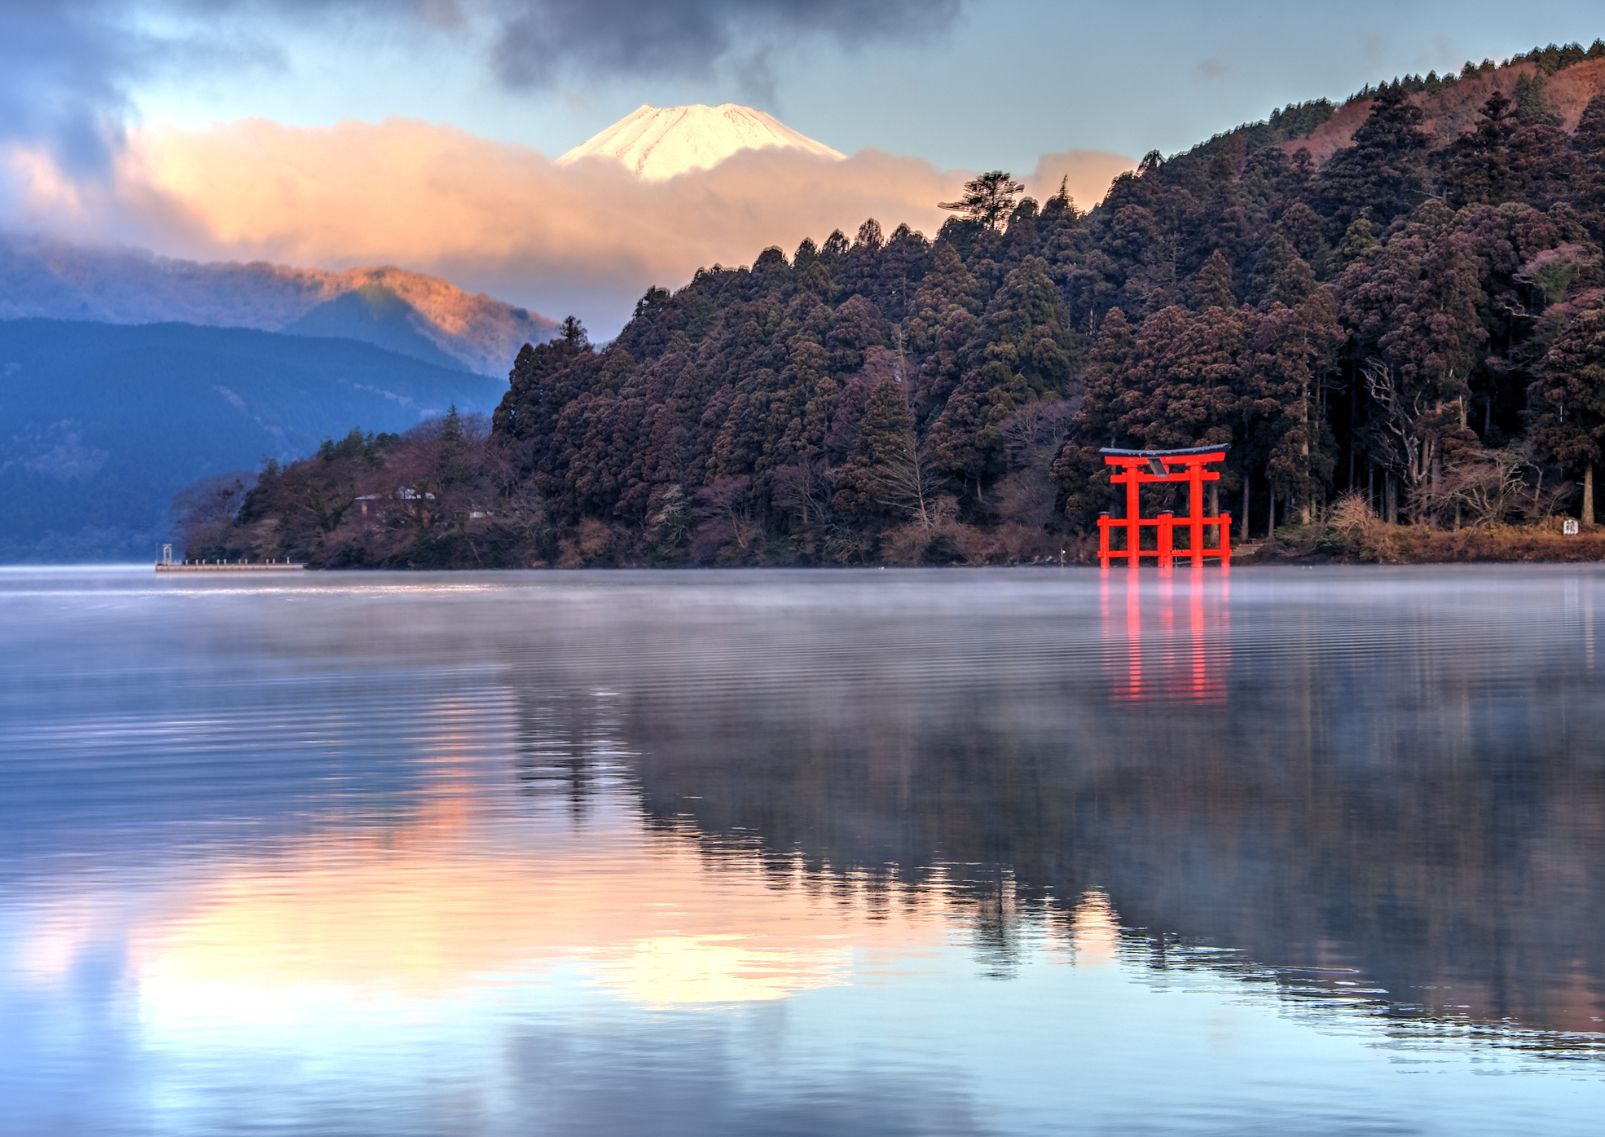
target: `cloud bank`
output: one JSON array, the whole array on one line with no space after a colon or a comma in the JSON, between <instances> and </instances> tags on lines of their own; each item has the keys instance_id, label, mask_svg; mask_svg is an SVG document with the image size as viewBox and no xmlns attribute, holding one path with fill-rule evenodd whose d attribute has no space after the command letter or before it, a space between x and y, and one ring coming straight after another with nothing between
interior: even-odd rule
<instances>
[{"instance_id":1,"label":"cloud bank","mask_svg":"<svg viewBox=\"0 0 1605 1137\"><path fill-rule=\"evenodd\" d=\"M850 236L870 216L888 231L903 222L932 235L945 217L935 203L952 198L968 174L939 170L926 161L865 150L841 162L777 149L743 152L716 167L660 182L642 182L614 162L598 158L560 167L536 150L491 142L457 130L404 120L300 130L257 119L195 132L153 127L131 131L106 186L75 180L44 162L23 173L31 216L62 238L128 242L195 259L260 259L333 268L389 263L435 274L554 316L576 313L601 335L617 330L648 285L681 287L700 266L748 264L769 244L791 251L806 236L818 242L838 227ZM1027 182L1032 193L1045 197L1067 176L1071 195L1085 206L1098 201L1114 175L1132 166L1131 158L1098 152L1076 151L1044 158Z\"/></svg>"},{"instance_id":2,"label":"cloud bank","mask_svg":"<svg viewBox=\"0 0 1605 1137\"><path fill-rule=\"evenodd\" d=\"M786 247L876 217L889 229L902 220L931 232L942 218L934 207L963 179L920 162L867 151L839 164L775 152L744 155L708 172L649 187L604 162L559 169L536 150L495 144L449 128L403 120L300 131L257 120L190 132L137 121L137 94L146 84L238 81L290 67L296 34L408 42L420 62L441 51L477 53L489 84L515 91L650 76L726 78L753 92L770 88L769 60L825 47L840 51L945 32L969 0L660 0L648 6L629 0L143 0L12 0L0 4L0 227L39 229L66 239L130 243L197 259L266 259L336 268L388 262L430 272L554 313L578 312L602 330L617 326L648 284L681 285L699 266L748 262L767 244ZM1112 155L1083 161L1092 182L1125 163Z\"/></svg>"},{"instance_id":3,"label":"cloud bank","mask_svg":"<svg viewBox=\"0 0 1605 1137\"><path fill-rule=\"evenodd\" d=\"M0 5L0 141L42 152L78 177L105 173L121 148L139 86L148 82L243 76L289 66L287 43L309 29L361 43L408 39L421 68L440 52L470 52L481 58L488 81L513 90L548 87L574 79L590 84L623 78L717 76L772 104L771 58L824 45L849 50L887 40L938 35L951 27L965 0L668 0L644 4L631 0L142 0L5 0ZM8 187L0 182L0 206Z\"/></svg>"}]
</instances>

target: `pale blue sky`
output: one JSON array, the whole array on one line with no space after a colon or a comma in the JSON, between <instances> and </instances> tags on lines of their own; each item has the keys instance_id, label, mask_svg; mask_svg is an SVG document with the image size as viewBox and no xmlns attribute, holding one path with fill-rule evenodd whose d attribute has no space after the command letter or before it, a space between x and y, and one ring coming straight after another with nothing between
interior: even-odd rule
<instances>
[{"instance_id":1,"label":"pale blue sky","mask_svg":"<svg viewBox=\"0 0 1605 1137\"><path fill-rule=\"evenodd\" d=\"M1017 0L962 0L954 7L911 3L859 37L846 15L820 32L808 30L806 16L779 30L748 31L741 7L686 0L699 18L723 21L730 48L716 57L643 67L531 62L522 87L503 81L492 62L503 8L541 10L546 4L496 2L445 21L380 6L331 2L294 5L295 19L269 5L243 4L231 15L230 58L223 66L168 66L148 70L128 82L128 96L140 116L192 125L256 116L302 126L410 116L555 155L643 103L744 101L771 110L794 127L850 153L865 146L925 158L944 168L1029 167L1044 153L1082 147L1138 155L1150 149L1172 152L1289 102L1324 96L1339 99L1370 81L1511 54L1547 42L1589 41L1605 33L1605 14L1596 1L1530 0L1520 5L1479 0L1364 0L1323 4L1157 0L1122 4ZM149 24L168 33L193 24L162 7ZM614 31L604 14L591 29L602 41Z\"/></svg>"}]
</instances>

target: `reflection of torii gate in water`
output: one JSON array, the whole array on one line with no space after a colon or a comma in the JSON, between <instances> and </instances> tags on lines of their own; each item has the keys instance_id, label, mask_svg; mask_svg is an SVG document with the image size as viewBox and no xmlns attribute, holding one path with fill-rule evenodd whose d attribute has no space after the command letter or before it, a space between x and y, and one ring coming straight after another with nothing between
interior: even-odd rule
<instances>
[{"instance_id":1,"label":"reflection of torii gate in water","mask_svg":"<svg viewBox=\"0 0 1605 1137\"><path fill-rule=\"evenodd\" d=\"M1168 701L1223 706L1227 700L1227 679L1231 670L1230 601L1230 573L1205 573L1200 567L1185 574L1160 573L1156 579L1137 573L1124 574L1124 585L1112 585L1108 573L1101 576L1100 599L1104 667L1111 681L1113 697L1120 702ZM1185 612L1185 630L1178 626Z\"/></svg>"},{"instance_id":2,"label":"reflection of torii gate in water","mask_svg":"<svg viewBox=\"0 0 1605 1137\"><path fill-rule=\"evenodd\" d=\"M1202 565L1206 557L1218 559L1223 567L1230 565L1230 514L1204 515L1203 483L1220 481L1220 472L1206 469L1211 463L1224 462L1228 443L1213 446L1168 450L1100 449L1106 465L1115 469L1110 481L1127 486L1125 515L1117 519L1104 512L1099 519L1099 563L1106 568L1115 559L1124 558L1129 567L1137 568L1142 557L1153 558L1161 568L1170 568L1178 557L1189 559L1193 565ZM1187 484L1188 488L1188 514L1178 517L1170 510L1148 519L1141 517L1140 486L1148 484ZM1145 527L1157 531L1153 548L1143 548L1141 536ZM1112 548L1111 537L1114 530L1125 530L1124 548ZM1216 545L1205 545L1205 529L1215 528ZM1186 547L1175 548L1177 529L1187 534Z\"/></svg>"}]
</instances>

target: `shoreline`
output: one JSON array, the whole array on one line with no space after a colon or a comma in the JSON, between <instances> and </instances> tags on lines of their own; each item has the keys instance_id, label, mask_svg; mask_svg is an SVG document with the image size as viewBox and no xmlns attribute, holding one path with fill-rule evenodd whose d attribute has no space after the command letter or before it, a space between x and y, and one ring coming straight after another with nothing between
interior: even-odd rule
<instances>
[{"instance_id":1,"label":"shoreline","mask_svg":"<svg viewBox=\"0 0 1605 1137\"><path fill-rule=\"evenodd\" d=\"M1372 518L1357 524L1288 525L1278 528L1272 537L1243 541L1233 548L1230 564L1241 569L1275 565L1374 565L1381 566L1493 564L1605 564L1605 525L1565 535L1554 524L1440 529L1427 526L1391 525ZM1044 556L1037 560L924 563L889 560L859 564L770 561L742 563L569 563L550 561L521 564L440 565L418 564L318 564L313 557L267 561L158 562L154 567L157 574L380 572L568 572L602 570L645 572L719 571L765 569L823 571L855 571L887 569L1023 569L1098 568L1096 537L1064 538L1066 557ZM16 562L0 564L0 571L152 570L151 562L77 561L69 562ZM1176 555L1175 569L1191 568L1184 549ZM1109 568L1124 569L1126 564L1118 558ZM1208 561L1204 568L1218 568L1218 562ZM1158 568L1150 559L1143 567Z\"/></svg>"},{"instance_id":2,"label":"shoreline","mask_svg":"<svg viewBox=\"0 0 1605 1137\"><path fill-rule=\"evenodd\" d=\"M1248 563L1330 563L1395 565L1414 564L1581 564L1605 562L1605 527L1596 527L1568 536L1552 524L1521 526L1485 526L1447 530L1427 526L1392 525L1372 519L1357 524L1289 526L1278 529L1274 537L1262 543Z\"/></svg>"},{"instance_id":3,"label":"shoreline","mask_svg":"<svg viewBox=\"0 0 1605 1137\"><path fill-rule=\"evenodd\" d=\"M1066 563L1038 562L922 565L898 563L851 565L816 564L630 565L493 565L454 567L421 565L329 566L302 564L267 567L215 566L157 569L160 575L357 575L378 573L471 575L476 573L567 574L594 572L640 573L747 572L862 573L884 571L1089 571L1120 573L1132 571L1122 560L1103 569L1095 560L1076 559ZM1533 554L1492 556L1470 553L1388 559L1297 547L1278 542L1231 560L1225 571L1329 566L1391 568L1465 567L1510 565L1605 566L1605 555L1546 555L1547 549ZM152 574L152 565L121 562L0 563L0 574L112 572ZM1189 561L1178 559L1171 571L1179 574L1193 570ZM1148 576L1163 571L1150 561L1137 570ZM1221 566L1212 560L1199 568L1206 573L1220 572Z\"/></svg>"}]
</instances>

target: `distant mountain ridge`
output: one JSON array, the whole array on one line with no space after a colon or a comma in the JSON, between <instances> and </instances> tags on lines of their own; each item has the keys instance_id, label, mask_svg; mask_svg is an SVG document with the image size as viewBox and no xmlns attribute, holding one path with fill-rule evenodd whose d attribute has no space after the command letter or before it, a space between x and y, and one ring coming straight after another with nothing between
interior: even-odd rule
<instances>
[{"instance_id":1,"label":"distant mountain ridge","mask_svg":"<svg viewBox=\"0 0 1605 1137\"><path fill-rule=\"evenodd\" d=\"M543 342L556 332L556 324L543 316L482 294L470 294L439 278L389 266L334 271L257 262L199 262L163 257L141 249L100 249L34 236L0 233L0 320L33 317L124 324L174 322L274 331L294 329L301 334L358 339L435 364L460 367L482 375L504 375L522 344Z\"/></svg>"},{"instance_id":2,"label":"distant mountain ridge","mask_svg":"<svg viewBox=\"0 0 1605 1137\"><path fill-rule=\"evenodd\" d=\"M446 366L434 365L348 339L317 339L252 330L171 323L132 325L26 319L0 321L0 562L32 561L139 560L154 558L161 542L174 539L167 512L175 493L198 480L236 471L255 472L266 458L287 462L350 430L403 432L456 406L464 414L490 410L506 382Z\"/></svg>"},{"instance_id":3,"label":"distant mountain ridge","mask_svg":"<svg viewBox=\"0 0 1605 1137\"><path fill-rule=\"evenodd\" d=\"M388 286L376 282L362 285L353 291L343 293L315 307L282 329L286 334L318 338L341 338L354 339L447 368L461 368L463 361L452 357L419 329L416 310Z\"/></svg>"},{"instance_id":4,"label":"distant mountain ridge","mask_svg":"<svg viewBox=\"0 0 1605 1137\"><path fill-rule=\"evenodd\" d=\"M832 160L842 160L846 155L789 127L763 111L727 102L713 107L701 104L662 108L644 104L629 115L559 157L556 164L565 165L591 157L615 160L646 181L664 180L692 171L711 168L743 150L778 148L799 151Z\"/></svg>"}]
</instances>

